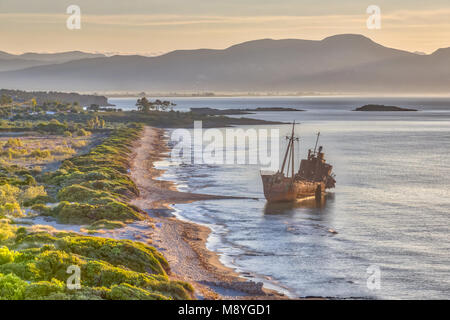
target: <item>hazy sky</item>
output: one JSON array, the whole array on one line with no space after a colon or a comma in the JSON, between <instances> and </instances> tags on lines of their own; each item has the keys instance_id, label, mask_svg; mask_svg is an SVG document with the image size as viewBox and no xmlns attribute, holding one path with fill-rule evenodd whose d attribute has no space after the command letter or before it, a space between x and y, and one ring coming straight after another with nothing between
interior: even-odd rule
<instances>
[{"instance_id":1,"label":"hazy sky","mask_svg":"<svg viewBox=\"0 0 450 320\"><path fill-rule=\"evenodd\" d=\"M101 0L0 0L0 50L14 53L29 52L50 52L76 50L95 52L118 53L158 54L176 49L213 48L224 48L243 41L265 38L297 38L318 40L331 35L343 33L360 33L383 45L413 51L433 52L440 47L450 47L450 0L444 0L304 0ZM69 5L78 5L81 9L81 30L66 29L66 10ZM374 4L381 8L381 30L370 30L366 28L367 7Z\"/></svg>"}]
</instances>

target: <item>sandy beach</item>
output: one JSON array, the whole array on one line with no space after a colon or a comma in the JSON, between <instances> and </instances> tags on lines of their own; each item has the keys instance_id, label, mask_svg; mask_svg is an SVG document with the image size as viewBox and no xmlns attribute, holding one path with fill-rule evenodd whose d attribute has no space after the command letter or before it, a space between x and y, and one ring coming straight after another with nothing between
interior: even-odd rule
<instances>
[{"instance_id":1,"label":"sandy beach","mask_svg":"<svg viewBox=\"0 0 450 320\"><path fill-rule=\"evenodd\" d=\"M144 130L142 137L135 145L130 174L140 191L140 196L131 202L148 213L155 227L152 233L152 245L158 248L165 256L171 267L171 277L175 279L184 280L193 284L199 299L282 299L286 297L282 294L263 288L261 283L257 283L244 279L231 269L224 266L219 260L219 255L206 249L206 242L211 230L204 226L179 220L171 215L163 214L170 209L170 204L191 202L198 200L228 198L213 195L179 192L173 183L166 181L156 180L163 172L154 167L154 162L163 159L169 150L164 137L164 130L146 126Z\"/></svg>"}]
</instances>

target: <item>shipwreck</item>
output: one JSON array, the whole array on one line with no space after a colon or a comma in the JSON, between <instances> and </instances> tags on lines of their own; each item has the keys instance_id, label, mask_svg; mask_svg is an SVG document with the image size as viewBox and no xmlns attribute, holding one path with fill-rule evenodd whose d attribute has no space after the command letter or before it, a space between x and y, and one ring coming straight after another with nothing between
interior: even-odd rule
<instances>
[{"instance_id":1,"label":"shipwreck","mask_svg":"<svg viewBox=\"0 0 450 320\"><path fill-rule=\"evenodd\" d=\"M332 172L333 167L325 161L322 145L318 147L320 132L317 135L316 143L313 150L309 149L307 159L301 159L298 172L295 172L295 142L300 140L294 136L295 124L294 120L291 135L286 137L288 144L284 157L281 169L275 173L261 172L261 176L263 184L264 194L268 202L287 202L312 197L319 199L325 194L327 189L334 188L336 183L335 176Z\"/></svg>"}]
</instances>

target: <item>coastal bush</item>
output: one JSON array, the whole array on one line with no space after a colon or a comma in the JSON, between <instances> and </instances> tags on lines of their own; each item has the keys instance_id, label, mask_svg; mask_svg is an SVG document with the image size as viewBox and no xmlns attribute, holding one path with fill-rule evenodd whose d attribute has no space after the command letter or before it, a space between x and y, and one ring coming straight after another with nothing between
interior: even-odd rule
<instances>
[{"instance_id":1,"label":"coastal bush","mask_svg":"<svg viewBox=\"0 0 450 320\"><path fill-rule=\"evenodd\" d=\"M103 219L101 220L96 221L90 225L91 226L87 227L88 230L92 230L107 229L110 230L124 227L127 225L123 222L119 221L114 221Z\"/></svg>"},{"instance_id":2,"label":"coastal bush","mask_svg":"<svg viewBox=\"0 0 450 320\"><path fill-rule=\"evenodd\" d=\"M56 279L52 279L51 281L39 281L31 284L26 287L24 293L24 299L29 300L43 300L47 299L54 300L54 299L58 300L58 294L63 294L65 289L64 283Z\"/></svg>"},{"instance_id":3,"label":"coastal bush","mask_svg":"<svg viewBox=\"0 0 450 320\"><path fill-rule=\"evenodd\" d=\"M6 184L0 186L0 204L10 203L12 202L16 202L17 196L20 194L21 190L17 187L12 185Z\"/></svg>"},{"instance_id":4,"label":"coastal bush","mask_svg":"<svg viewBox=\"0 0 450 320\"><path fill-rule=\"evenodd\" d=\"M2 246L4 247L0 247L0 265L2 265L8 263L13 262L15 257L15 253L14 252L9 250L8 247Z\"/></svg>"},{"instance_id":5,"label":"coastal bush","mask_svg":"<svg viewBox=\"0 0 450 320\"><path fill-rule=\"evenodd\" d=\"M146 273L165 275L169 270L169 265L163 256L154 248L139 242L133 242L129 240L117 240L104 238L90 237L77 237L75 238L63 238L56 241L56 245L60 250L106 261L115 266L126 265L132 270L140 272L148 272Z\"/></svg>"},{"instance_id":6,"label":"coastal bush","mask_svg":"<svg viewBox=\"0 0 450 320\"><path fill-rule=\"evenodd\" d=\"M118 285L113 285L107 293L107 297L112 300L166 300L169 299L161 294L153 293L148 291L131 285L126 283Z\"/></svg>"},{"instance_id":7,"label":"coastal bush","mask_svg":"<svg viewBox=\"0 0 450 320\"><path fill-rule=\"evenodd\" d=\"M105 199L105 204L96 205L85 203L72 203L65 201L60 202L59 205L52 209L50 213L53 216L61 223L82 224L90 223L94 221L103 219L124 221L129 220L138 220L142 219L141 213L132 208L128 205L124 203L113 200L115 199L106 198L102 198Z\"/></svg>"},{"instance_id":8,"label":"coastal bush","mask_svg":"<svg viewBox=\"0 0 450 320\"><path fill-rule=\"evenodd\" d=\"M13 226L9 224L8 220L4 219L0 220L0 244L6 243L6 241L14 238L15 236L16 227Z\"/></svg>"},{"instance_id":9,"label":"coastal bush","mask_svg":"<svg viewBox=\"0 0 450 320\"><path fill-rule=\"evenodd\" d=\"M35 226L11 229L13 234L8 236L7 246L0 247L0 298L9 299L112 299L116 300L153 299L192 299L193 287L183 282L169 280L167 276L168 266L167 262L156 249L142 243L128 240L118 240L95 237L81 236L71 232L58 231L52 228ZM65 286L68 277L67 268L71 265L75 265L81 268L81 290L68 290ZM3 221L4 225L8 226L8 221Z\"/></svg>"},{"instance_id":10,"label":"coastal bush","mask_svg":"<svg viewBox=\"0 0 450 320\"><path fill-rule=\"evenodd\" d=\"M91 132L84 129L80 129L76 131L76 135L80 137L90 136L91 134Z\"/></svg>"},{"instance_id":11,"label":"coastal bush","mask_svg":"<svg viewBox=\"0 0 450 320\"><path fill-rule=\"evenodd\" d=\"M26 188L19 194L18 199L20 203L24 204L26 203L31 205L38 202L43 200L48 199L47 193L44 188L44 186L30 186ZM31 206L29 205L24 205L27 206Z\"/></svg>"},{"instance_id":12,"label":"coastal bush","mask_svg":"<svg viewBox=\"0 0 450 320\"><path fill-rule=\"evenodd\" d=\"M76 149L83 147L87 145L88 141L86 140L78 140L72 139L70 143L70 145L74 148L78 148Z\"/></svg>"},{"instance_id":13,"label":"coastal bush","mask_svg":"<svg viewBox=\"0 0 450 320\"><path fill-rule=\"evenodd\" d=\"M17 276L13 274L9 274L5 275L0 272L0 300L20 300L24 299L24 293L28 284Z\"/></svg>"},{"instance_id":14,"label":"coastal bush","mask_svg":"<svg viewBox=\"0 0 450 320\"><path fill-rule=\"evenodd\" d=\"M0 251L0 274L11 274L4 283L26 283L18 292L9 290L5 296L8 300L12 298L25 299L190 299L192 295L192 287L187 283L168 280L164 267L168 268L167 261L153 248L138 242L127 240L117 240L94 237L80 236L73 233L55 231L51 234L47 232L33 232L31 228L19 228L14 242L10 243L9 248L2 247ZM68 277L67 268L70 264L80 267L82 276L82 290L70 291L64 288L64 284ZM13 246L17 251L9 249Z\"/></svg>"},{"instance_id":15,"label":"coastal bush","mask_svg":"<svg viewBox=\"0 0 450 320\"><path fill-rule=\"evenodd\" d=\"M42 132L52 134L58 134L62 135L68 128L67 124L59 122L57 119L53 119L48 122L44 122L38 123L35 127L36 130Z\"/></svg>"},{"instance_id":16,"label":"coastal bush","mask_svg":"<svg viewBox=\"0 0 450 320\"><path fill-rule=\"evenodd\" d=\"M52 158L52 154L51 154L50 150L41 150L38 148L36 149L35 149L30 153L30 157L35 158L41 158L45 159Z\"/></svg>"},{"instance_id":17,"label":"coastal bush","mask_svg":"<svg viewBox=\"0 0 450 320\"><path fill-rule=\"evenodd\" d=\"M0 185L0 215L7 216L18 217L23 215L23 211L20 205L26 206L30 206L34 203L41 201L49 200L45 191L43 186L35 186L23 187L23 190L15 186L12 186L8 184Z\"/></svg>"},{"instance_id":18,"label":"coastal bush","mask_svg":"<svg viewBox=\"0 0 450 320\"><path fill-rule=\"evenodd\" d=\"M35 197L30 199L23 202L23 206L26 207L32 207L35 205L39 204L43 204L55 202L55 200L51 197L47 195L39 195Z\"/></svg>"},{"instance_id":19,"label":"coastal bush","mask_svg":"<svg viewBox=\"0 0 450 320\"><path fill-rule=\"evenodd\" d=\"M62 201L77 202L88 202L95 198L107 197L111 195L107 192L103 192L94 190L80 185L75 184L67 187L62 188L57 194L58 200Z\"/></svg>"},{"instance_id":20,"label":"coastal bush","mask_svg":"<svg viewBox=\"0 0 450 320\"><path fill-rule=\"evenodd\" d=\"M23 212L20 206L17 202L13 202L11 203L6 203L2 205L0 205L0 216L15 217L19 217L23 216Z\"/></svg>"},{"instance_id":21,"label":"coastal bush","mask_svg":"<svg viewBox=\"0 0 450 320\"><path fill-rule=\"evenodd\" d=\"M18 138L9 138L5 145L4 144L3 148L14 148L23 147L23 145L22 141Z\"/></svg>"},{"instance_id":22,"label":"coastal bush","mask_svg":"<svg viewBox=\"0 0 450 320\"><path fill-rule=\"evenodd\" d=\"M65 146L67 147L61 146L57 146L50 151L51 155L55 155L59 156L64 155L72 155L76 153L76 151L72 148Z\"/></svg>"},{"instance_id":23,"label":"coastal bush","mask_svg":"<svg viewBox=\"0 0 450 320\"><path fill-rule=\"evenodd\" d=\"M42 215L47 216L51 216L52 214L52 209L43 203L35 203L37 204L33 204L31 207L32 210Z\"/></svg>"}]
</instances>

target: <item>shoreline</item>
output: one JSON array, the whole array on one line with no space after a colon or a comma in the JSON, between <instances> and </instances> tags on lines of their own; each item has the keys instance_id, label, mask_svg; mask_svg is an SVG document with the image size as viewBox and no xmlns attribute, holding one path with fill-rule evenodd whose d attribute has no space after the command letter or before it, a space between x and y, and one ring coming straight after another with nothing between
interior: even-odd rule
<instances>
[{"instance_id":1,"label":"shoreline","mask_svg":"<svg viewBox=\"0 0 450 320\"><path fill-rule=\"evenodd\" d=\"M270 289L263 288L263 282L256 283L245 279L237 272L221 263L218 254L207 249L206 244L212 230L206 226L181 220L172 215L168 216L164 213L171 210L170 205L177 203L187 203L199 200L206 200L230 198L212 195L190 193L177 191L175 183L156 179L162 175L164 171L155 168L154 163L164 158L169 150L164 137L165 130L146 126L140 140L135 144L130 171L130 175L135 182L140 192L140 196L130 202L148 213L155 225L152 235L152 245L164 254L171 268L170 278L187 281L193 284L199 299L289 299L284 294Z\"/></svg>"}]
</instances>

